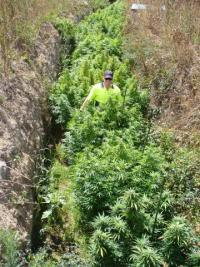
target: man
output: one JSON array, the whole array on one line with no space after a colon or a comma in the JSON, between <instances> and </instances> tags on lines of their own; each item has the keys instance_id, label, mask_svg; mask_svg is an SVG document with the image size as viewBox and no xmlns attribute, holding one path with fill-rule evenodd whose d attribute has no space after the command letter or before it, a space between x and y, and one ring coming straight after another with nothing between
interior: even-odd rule
<instances>
[{"instance_id":1,"label":"man","mask_svg":"<svg viewBox=\"0 0 200 267\"><path fill-rule=\"evenodd\" d=\"M83 110L88 104L88 103L93 101L95 105L96 106L100 105L101 106L107 103L109 99L109 98L114 99L118 100L116 101L121 101L122 99L121 92L119 88L116 85L112 84L113 76L113 75L112 71L106 71L104 74L104 78L103 82L97 84L93 86L89 94L86 98L80 109L81 110Z\"/></svg>"}]
</instances>

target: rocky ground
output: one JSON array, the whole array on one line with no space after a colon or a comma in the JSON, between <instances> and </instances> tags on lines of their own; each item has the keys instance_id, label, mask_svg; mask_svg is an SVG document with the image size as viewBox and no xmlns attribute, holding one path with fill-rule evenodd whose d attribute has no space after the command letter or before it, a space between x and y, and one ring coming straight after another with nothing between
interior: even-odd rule
<instances>
[{"instance_id":1,"label":"rocky ground","mask_svg":"<svg viewBox=\"0 0 200 267\"><path fill-rule=\"evenodd\" d=\"M51 122L51 118L48 111L47 98L47 86L56 78L59 67L59 56L61 45L61 41L57 30L49 23L44 23L41 28L30 56L30 58L14 62L12 62L11 67L12 73L9 79L4 79L0 81L0 228L13 228L18 230L22 239L25 239L31 230L32 224L32 216L34 205L33 193L34 189L34 175L37 156L43 146L43 142L45 134Z\"/></svg>"}]
</instances>

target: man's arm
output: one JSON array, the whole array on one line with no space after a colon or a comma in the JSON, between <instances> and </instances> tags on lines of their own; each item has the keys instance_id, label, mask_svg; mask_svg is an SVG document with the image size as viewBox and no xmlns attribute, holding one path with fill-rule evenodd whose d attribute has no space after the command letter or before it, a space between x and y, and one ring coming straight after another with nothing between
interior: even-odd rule
<instances>
[{"instance_id":1,"label":"man's arm","mask_svg":"<svg viewBox=\"0 0 200 267\"><path fill-rule=\"evenodd\" d=\"M95 87L93 87L90 91L89 95L87 96L82 105L80 109L82 112L86 106L87 106L90 101L94 99L95 89Z\"/></svg>"},{"instance_id":2,"label":"man's arm","mask_svg":"<svg viewBox=\"0 0 200 267\"><path fill-rule=\"evenodd\" d=\"M90 101L88 98L87 96L83 103L80 109L82 112L86 106L87 106Z\"/></svg>"}]
</instances>

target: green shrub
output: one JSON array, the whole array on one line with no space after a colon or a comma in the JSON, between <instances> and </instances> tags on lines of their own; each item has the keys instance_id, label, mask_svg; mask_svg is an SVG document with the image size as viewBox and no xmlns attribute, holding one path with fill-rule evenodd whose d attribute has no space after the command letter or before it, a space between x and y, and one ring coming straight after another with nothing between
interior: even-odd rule
<instances>
[{"instance_id":1,"label":"green shrub","mask_svg":"<svg viewBox=\"0 0 200 267\"><path fill-rule=\"evenodd\" d=\"M40 249L40 251L39 251L35 254L29 255L29 265L27 266L32 267L36 267L40 266L45 267L56 267L57 265L55 261L49 259L49 256L47 252L46 248L42 248L44 249Z\"/></svg>"},{"instance_id":2,"label":"green shrub","mask_svg":"<svg viewBox=\"0 0 200 267\"><path fill-rule=\"evenodd\" d=\"M158 267L162 265L163 261L162 257L159 255L158 251L153 248L148 239L145 236L140 239L138 239L136 240L136 244L133 249L133 253L130 258L133 263L131 266L138 267L148 266L149 267Z\"/></svg>"},{"instance_id":3,"label":"green shrub","mask_svg":"<svg viewBox=\"0 0 200 267\"><path fill-rule=\"evenodd\" d=\"M195 242L194 234L189 223L183 218L179 217L174 217L170 224L168 225L166 230L162 237L163 239L163 252L166 258L170 265L171 266L179 266L185 263L191 250L192 246Z\"/></svg>"},{"instance_id":4,"label":"green shrub","mask_svg":"<svg viewBox=\"0 0 200 267\"><path fill-rule=\"evenodd\" d=\"M189 259L189 263L188 265L192 267L196 267L200 265L200 252L196 250L195 252L194 250L194 252L190 254Z\"/></svg>"},{"instance_id":5,"label":"green shrub","mask_svg":"<svg viewBox=\"0 0 200 267\"><path fill-rule=\"evenodd\" d=\"M19 248L20 250L19 243L19 237L17 233L12 230L2 230L1 228L0 233L0 250L1 254L0 259L1 266L6 267L18 267L22 265L20 265L19 256Z\"/></svg>"},{"instance_id":6,"label":"green shrub","mask_svg":"<svg viewBox=\"0 0 200 267\"><path fill-rule=\"evenodd\" d=\"M114 241L110 233L103 232L100 230L96 230L93 234L91 238L90 247L90 253L93 261L92 262L92 266L108 266L112 267L117 266L123 266L120 263L122 255L119 245Z\"/></svg>"}]
</instances>

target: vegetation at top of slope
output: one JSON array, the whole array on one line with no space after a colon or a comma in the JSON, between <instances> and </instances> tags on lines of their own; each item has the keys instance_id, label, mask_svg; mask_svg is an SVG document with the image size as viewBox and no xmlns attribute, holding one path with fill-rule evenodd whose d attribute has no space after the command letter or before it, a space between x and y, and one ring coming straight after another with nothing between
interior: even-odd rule
<instances>
[{"instance_id":1,"label":"vegetation at top of slope","mask_svg":"<svg viewBox=\"0 0 200 267\"><path fill-rule=\"evenodd\" d=\"M149 95L147 90L140 90L137 82L131 71L130 62L124 58L122 46L123 42L122 30L124 6L120 1L91 15L79 24L75 31L76 48L73 53L69 68L64 69L52 90L50 100L52 111L58 123L66 130L62 143L57 146L57 154L51 169L49 178L49 186L43 195L41 189L40 201L47 203L47 209L43 215L44 224L43 232L46 237L46 243L55 250L52 255L56 267L61 265L61 254L67 254L66 264L70 266L100 266L104 267L121 266L161 266L165 264L172 266L199 266L198 236L194 226L198 223L199 211L198 205L199 183L198 176L199 152L176 147L172 136L168 133L161 133L154 131L149 113ZM115 74L114 82L121 88L123 99L122 103L117 103L111 99L105 108L94 108L92 104L83 113L79 109L92 84L99 82L102 78L102 73L107 69L111 69ZM76 243L71 260L65 248L72 243Z\"/></svg>"},{"instance_id":2,"label":"vegetation at top of slope","mask_svg":"<svg viewBox=\"0 0 200 267\"><path fill-rule=\"evenodd\" d=\"M110 4L109 0L88 0L84 1L76 0L74 1L64 0L22 0L18 1L12 0L0 0L0 15L2 19L0 25L0 45L1 51L0 58L2 63L0 66L0 71L1 75L8 77L11 71L10 66L11 61L22 57L25 59L29 58L29 54L40 27L43 22L54 20L55 17L66 18L77 20L81 19L84 15L90 13L95 10L98 10Z\"/></svg>"},{"instance_id":3,"label":"vegetation at top of slope","mask_svg":"<svg viewBox=\"0 0 200 267\"><path fill-rule=\"evenodd\" d=\"M159 120L160 125L164 128L175 130L180 143L187 144L194 148L199 147L199 119L198 115L199 105L199 87L200 83L199 74L199 63L200 31L200 19L199 15L200 9L200 2L193 0L189 1L185 0L168 1L156 0L148 0L144 2L149 7L146 12L139 11L137 14L132 12L130 8L132 1L127 0L126 19L126 23L125 27L126 37L125 50L132 63L135 74L141 86L148 86L152 93L151 102L161 110ZM163 4L165 4L165 10L160 9Z\"/></svg>"}]
</instances>

